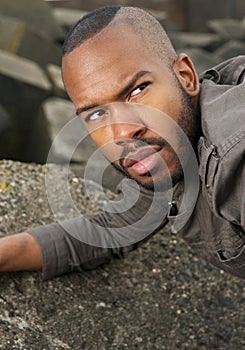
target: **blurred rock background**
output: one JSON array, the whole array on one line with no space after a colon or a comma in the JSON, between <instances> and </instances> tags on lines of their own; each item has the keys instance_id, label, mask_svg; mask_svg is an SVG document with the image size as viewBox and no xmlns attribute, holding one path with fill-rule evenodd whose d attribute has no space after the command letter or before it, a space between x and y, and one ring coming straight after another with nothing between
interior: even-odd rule
<instances>
[{"instance_id":1,"label":"blurred rock background","mask_svg":"<svg viewBox=\"0 0 245 350\"><path fill-rule=\"evenodd\" d=\"M164 0L138 0L134 1L120 0L65 0L61 1L21 0L16 1L0 0L0 116L0 159L8 159L39 163L45 163L51 145L60 129L70 120L74 117L74 108L67 96L62 83L60 67L61 61L61 45L68 31L76 21L90 10L106 5L114 4L139 6L147 9L157 18L166 29L178 52L184 51L191 56L199 72L231 57L245 53L245 0ZM86 162L95 149L94 143L87 137L78 147L71 160L71 166L77 174L83 176ZM54 150L52 161L59 163L67 162L69 153L72 146L73 132ZM104 177L104 186L114 189L121 178L113 169L109 167ZM103 162L98 161L91 165L97 171Z\"/></svg>"}]
</instances>

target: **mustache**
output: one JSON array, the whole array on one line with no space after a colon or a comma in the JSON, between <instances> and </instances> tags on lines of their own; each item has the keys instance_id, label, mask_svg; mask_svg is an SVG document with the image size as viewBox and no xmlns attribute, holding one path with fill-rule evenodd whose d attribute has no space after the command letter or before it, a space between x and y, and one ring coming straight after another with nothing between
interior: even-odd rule
<instances>
[{"instance_id":1,"label":"mustache","mask_svg":"<svg viewBox=\"0 0 245 350\"><path fill-rule=\"evenodd\" d=\"M120 155L119 163L122 168L124 168L123 163L124 160L130 152L134 152L138 150L140 148L148 146L159 146L162 148L167 145L167 143L163 138L160 137L156 138L151 138L133 139L127 142L129 143L125 145Z\"/></svg>"}]
</instances>

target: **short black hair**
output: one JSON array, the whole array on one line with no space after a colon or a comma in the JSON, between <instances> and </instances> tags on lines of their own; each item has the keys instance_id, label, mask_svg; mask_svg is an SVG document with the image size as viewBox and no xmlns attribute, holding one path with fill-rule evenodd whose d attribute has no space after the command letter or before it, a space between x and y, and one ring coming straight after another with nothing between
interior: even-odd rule
<instances>
[{"instance_id":1,"label":"short black hair","mask_svg":"<svg viewBox=\"0 0 245 350\"><path fill-rule=\"evenodd\" d=\"M84 42L98 33L110 23L114 18L117 12L120 10L121 6L107 6L95 10L82 17L69 32L67 37L63 45L62 54L63 56L73 51L76 47L81 45Z\"/></svg>"},{"instance_id":2,"label":"short black hair","mask_svg":"<svg viewBox=\"0 0 245 350\"><path fill-rule=\"evenodd\" d=\"M151 52L155 53L170 66L171 66L176 59L177 55L167 34L159 22L151 14L144 10L136 7L112 6L107 6L91 12L80 19L71 30L63 46L63 56L67 55L87 40L91 38L105 28L109 26L112 28L118 25L123 24L130 26L135 32L141 36L142 40L142 45Z\"/></svg>"}]
</instances>

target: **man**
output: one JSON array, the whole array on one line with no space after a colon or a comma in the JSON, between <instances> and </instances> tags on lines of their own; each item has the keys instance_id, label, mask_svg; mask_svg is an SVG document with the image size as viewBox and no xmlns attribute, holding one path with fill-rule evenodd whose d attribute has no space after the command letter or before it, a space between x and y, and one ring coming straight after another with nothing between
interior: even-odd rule
<instances>
[{"instance_id":1,"label":"man","mask_svg":"<svg viewBox=\"0 0 245 350\"><path fill-rule=\"evenodd\" d=\"M179 227L179 234L195 249L211 263L239 277L245 277L245 203L244 195L245 181L244 151L245 147L244 112L245 58L241 57L228 61L206 72L200 77L201 87L194 67L189 57L184 54L177 55L161 25L150 15L144 11L136 8L114 6L101 9L91 13L78 22L69 35L64 45L62 65L63 79L68 93L94 141L116 168L141 185L139 199L127 210L105 211L96 215L79 217L60 224L56 223L1 239L0 244L0 270L42 270L45 279L62 273L83 268L92 268L114 257L122 257L147 239L169 220L184 218ZM189 182L183 169L190 168L189 175L196 169L188 142L193 146L199 164L200 190L194 198L195 207L187 210L187 217L180 209L184 194L184 181ZM133 226L149 211L155 194L169 192L169 177L174 187L174 201L170 202L169 210L166 216L167 203L158 198L146 225ZM120 238L126 236L126 243L104 244L102 236L110 232ZM99 244L92 244L89 237L99 237ZM148 229L148 236L140 233ZM83 243L85 235L89 239ZM130 241L131 235L137 238Z\"/></svg>"}]
</instances>

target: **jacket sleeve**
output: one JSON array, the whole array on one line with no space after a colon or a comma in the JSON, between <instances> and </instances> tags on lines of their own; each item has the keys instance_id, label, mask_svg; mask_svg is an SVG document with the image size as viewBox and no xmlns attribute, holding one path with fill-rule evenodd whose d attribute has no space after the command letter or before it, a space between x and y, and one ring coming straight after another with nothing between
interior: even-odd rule
<instances>
[{"instance_id":1,"label":"jacket sleeve","mask_svg":"<svg viewBox=\"0 0 245 350\"><path fill-rule=\"evenodd\" d=\"M73 271L78 271L92 269L115 258L123 258L132 250L136 249L146 241L162 227L166 224L167 220L165 214L167 210L167 202L162 195L154 201L151 191L141 190L137 200L129 209L123 210L120 200L111 203L102 211L95 214L78 216L72 219L26 230L35 237L41 248L43 261L42 275L43 279L48 279L61 274ZM163 199L166 205L162 204Z\"/></svg>"}]
</instances>

